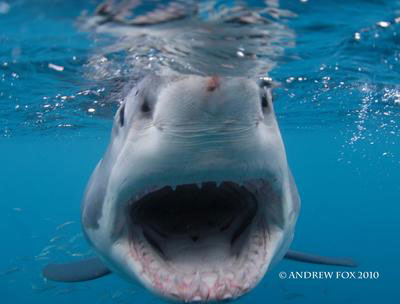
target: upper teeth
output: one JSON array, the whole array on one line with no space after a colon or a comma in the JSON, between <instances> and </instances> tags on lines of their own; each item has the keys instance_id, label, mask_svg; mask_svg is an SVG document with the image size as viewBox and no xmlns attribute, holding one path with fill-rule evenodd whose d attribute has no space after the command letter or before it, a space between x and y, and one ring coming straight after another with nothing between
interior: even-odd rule
<instances>
[{"instance_id":1,"label":"upper teeth","mask_svg":"<svg viewBox=\"0 0 400 304\"><path fill-rule=\"evenodd\" d=\"M170 184L172 185L157 186L153 186L145 189L139 192L134 196L136 202L137 201L141 199L148 194L156 191L166 186L170 187L173 191L177 191L176 190L179 185L175 184ZM196 185L198 189L202 189L204 185L210 183L210 182L197 182L193 184ZM220 180L220 181L211 182L219 188L224 182ZM236 180L235 183L239 185L241 187L245 185L245 183L244 182L240 180ZM134 202L133 200L132 203Z\"/></svg>"}]
</instances>

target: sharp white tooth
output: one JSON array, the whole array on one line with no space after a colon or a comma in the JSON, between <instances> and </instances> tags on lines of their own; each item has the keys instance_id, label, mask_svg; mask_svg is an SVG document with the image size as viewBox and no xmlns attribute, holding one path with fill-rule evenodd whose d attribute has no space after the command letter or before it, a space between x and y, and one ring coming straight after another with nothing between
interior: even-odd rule
<instances>
[{"instance_id":1,"label":"sharp white tooth","mask_svg":"<svg viewBox=\"0 0 400 304\"><path fill-rule=\"evenodd\" d=\"M136 196L136 200L137 202L140 198L140 195L138 193Z\"/></svg>"},{"instance_id":2,"label":"sharp white tooth","mask_svg":"<svg viewBox=\"0 0 400 304\"><path fill-rule=\"evenodd\" d=\"M223 295L223 298L224 300L232 298L232 295L229 293L227 293Z\"/></svg>"},{"instance_id":3,"label":"sharp white tooth","mask_svg":"<svg viewBox=\"0 0 400 304\"><path fill-rule=\"evenodd\" d=\"M208 288L212 289L214 286L218 278L218 275L215 273L204 273L202 276L202 280L206 285Z\"/></svg>"},{"instance_id":4,"label":"sharp white tooth","mask_svg":"<svg viewBox=\"0 0 400 304\"><path fill-rule=\"evenodd\" d=\"M219 187L221 187L219 186L223 183L221 182L216 182L216 186Z\"/></svg>"},{"instance_id":5,"label":"sharp white tooth","mask_svg":"<svg viewBox=\"0 0 400 304\"><path fill-rule=\"evenodd\" d=\"M197 295L193 297L192 300L193 301L200 302L202 300L201 296Z\"/></svg>"},{"instance_id":6,"label":"sharp white tooth","mask_svg":"<svg viewBox=\"0 0 400 304\"><path fill-rule=\"evenodd\" d=\"M176 185L172 185L171 187L173 191L175 191L177 187Z\"/></svg>"},{"instance_id":7,"label":"sharp white tooth","mask_svg":"<svg viewBox=\"0 0 400 304\"><path fill-rule=\"evenodd\" d=\"M202 184L200 183L196 183L197 186L200 190L202 188Z\"/></svg>"}]
</instances>

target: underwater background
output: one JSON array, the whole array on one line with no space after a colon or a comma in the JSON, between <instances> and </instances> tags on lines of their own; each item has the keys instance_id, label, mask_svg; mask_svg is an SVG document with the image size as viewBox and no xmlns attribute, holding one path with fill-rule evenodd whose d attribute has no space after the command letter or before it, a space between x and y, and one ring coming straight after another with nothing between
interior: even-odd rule
<instances>
[{"instance_id":1,"label":"underwater background","mask_svg":"<svg viewBox=\"0 0 400 304\"><path fill-rule=\"evenodd\" d=\"M400 271L399 215L400 211L400 1L392 0L291 0L265 1L273 8L265 13L271 22L287 34L278 46L281 51L268 58L275 62L268 74L280 85L274 92L275 109L285 143L289 162L302 199L302 207L292 248L323 255L352 257L361 264L355 271L379 272L378 279L296 279L280 279L279 272L304 271L350 271L339 267L304 264L284 260L268 273L257 288L236 303L399 303L398 283ZM93 13L99 1L0 0L0 294L2 303L165 303L136 285L132 285L113 275L88 283L66 284L44 281L40 271L48 262L78 260L93 253L85 241L80 228L80 202L88 178L107 146L114 112L118 106L118 91L132 68L126 70L126 53L120 51L98 54L97 50L112 43L79 26L79 21ZM265 5L264 1L247 1L248 5L256 7ZM138 61L150 60L150 54L142 54ZM228 5L235 1L214 1Z\"/></svg>"}]
</instances>

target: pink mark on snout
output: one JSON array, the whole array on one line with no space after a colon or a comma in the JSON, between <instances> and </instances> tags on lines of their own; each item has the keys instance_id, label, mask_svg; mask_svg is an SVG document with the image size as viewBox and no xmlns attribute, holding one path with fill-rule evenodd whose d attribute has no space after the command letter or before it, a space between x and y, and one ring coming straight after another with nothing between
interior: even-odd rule
<instances>
[{"instance_id":1,"label":"pink mark on snout","mask_svg":"<svg viewBox=\"0 0 400 304\"><path fill-rule=\"evenodd\" d=\"M221 78L218 76L212 76L208 78L207 85L207 91L212 92L214 91L220 86L221 82Z\"/></svg>"}]
</instances>

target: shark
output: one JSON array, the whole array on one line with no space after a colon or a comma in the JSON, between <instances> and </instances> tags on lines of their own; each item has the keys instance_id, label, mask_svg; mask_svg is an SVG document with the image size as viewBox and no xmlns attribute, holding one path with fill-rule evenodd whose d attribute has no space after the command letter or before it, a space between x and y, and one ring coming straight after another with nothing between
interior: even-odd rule
<instances>
[{"instance_id":1,"label":"shark","mask_svg":"<svg viewBox=\"0 0 400 304\"><path fill-rule=\"evenodd\" d=\"M96 255L91 258L71 263L46 265L43 276L53 281L74 282L92 280L113 273L131 282L138 282L149 291L165 299L183 302L204 302L236 299L253 290L271 268L285 258L302 262L353 267L357 265L352 259L321 256L290 250L300 209L300 199L294 178L288 164L285 148L274 109L273 94L274 83L269 78L229 77L153 73L145 77L129 90L115 115L109 146L93 172L84 194L81 212L82 229L86 238Z\"/></svg>"}]
</instances>

